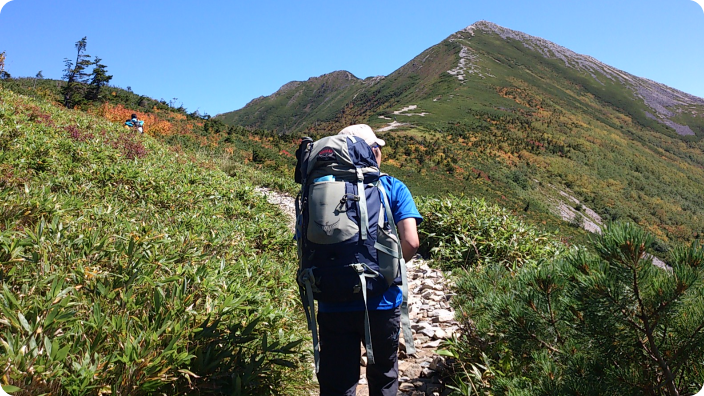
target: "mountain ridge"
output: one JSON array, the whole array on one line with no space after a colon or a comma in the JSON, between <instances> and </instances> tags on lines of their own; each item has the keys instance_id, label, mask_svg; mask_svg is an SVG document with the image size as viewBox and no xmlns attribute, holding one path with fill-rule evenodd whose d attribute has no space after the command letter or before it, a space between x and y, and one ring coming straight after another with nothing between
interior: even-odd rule
<instances>
[{"instance_id":1,"label":"mountain ridge","mask_svg":"<svg viewBox=\"0 0 704 396\"><path fill-rule=\"evenodd\" d=\"M609 78L616 79L623 83L629 82L635 85L630 87L650 107L655 111L656 115L650 114L650 117L672 128L680 135L696 135L689 126L677 124L668 118L674 115L667 107L692 104L704 105L704 99L658 82L645 78L637 76L609 65L589 55L580 54L560 45L545 39L503 27L489 21L480 21L460 31L474 35L474 31L478 29L495 33L499 35L504 39L511 38L522 42L527 47L537 51L547 57L553 57L564 61L566 66L584 70L589 72L593 78L601 83L598 77L592 72L596 69ZM577 65L571 64L569 60L577 60ZM535 46L530 47L531 41ZM457 34L456 32L450 39Z\"/></svg>"},{"instance_id":2,"label":"mountain ridge","mask_svg":"<svg viewBox=\"0 0 704 396\"><path fill-rule=\"evenodd\" d=\"M416 194L433 195L451 193L480 195L511 209L534 215L533 221L545 221L547 212L559 219L567 206L581 228L588 219L581 210L590 208L607 222L624 218L647 227L665 241L689 241L704 235L704 205L699 197L704 184L704 99L637 76L551 42L482 20L450 36L422 52L387 76L359 79L344 70L299 82L286 84L284 88L241 109L218 117L220 121L249 128L273 131L280 134L320 136L335 133L349 124L368 123L388 144L385 150L385 170L404 179ZM568 192L580 202L571 203L554 195L549 184Z\"/></svg>"},{"instance_id":3,"label":"mountain ridge","mask_svg":"<svg viewBox=\"0 0 704 396\"><path fill-rule=\"evenodd\" d=\"M506 28L492 22L479 21L459 31L452 34L441 42L423 52L388 76L378 76L361 79L344 70L333 72L310 78L306 81L292 81L285 84L272 95L259 97L250 102L242 109L216 116L227 123L269 128L279 130L272 123L262 122L266 117L248 117L246 114L250 108L255 106L266 105L267 100L273 100L291 91L305 86L316 85L316 80L337 79L344 75L353 87L359 85L360 90L367 89L394 76L398 71L407 70L421 74L428 58L444 43L455 43L460 46L455 66L440 72L440 79L445 72L454 77L463 85L474 74L483 79L496 77L489 70L485 70L476 62L480 56L471 44L472 39L479 33L495 34L505 41L514 40L521 42L525 48L537 52L547 59L561 60L566 67L589 74L592 79L604 87L608 80L628 86L636 99L640 98L651 111L643 112L643 116L671 129L680 136L697 136L690 126L672 119L683 113L684 109L669 110L673 107L704 106L704 99L646 78L636 76L600 61L592 56L577 53L565 47L545 39L518 31ZM343 86L336 90L316 90L317 95L345 96L348 102L355 98L343 90L349 86ZM285 133L302 129L302 125L311 124L310 120L294 123L295 127L282 128L281 132ZM704 111L691 111L694 116L704 117ZM307 115L315 103L303 107ZM325 121L330 119L330 115L319 118ZM501 64L500 60L491 57L496 63ZM238 118L237 114L246 115ZM604 76L601 80L597 74ZM333 98L326 98L326 102Z\"/></svg>"}]
</instances>

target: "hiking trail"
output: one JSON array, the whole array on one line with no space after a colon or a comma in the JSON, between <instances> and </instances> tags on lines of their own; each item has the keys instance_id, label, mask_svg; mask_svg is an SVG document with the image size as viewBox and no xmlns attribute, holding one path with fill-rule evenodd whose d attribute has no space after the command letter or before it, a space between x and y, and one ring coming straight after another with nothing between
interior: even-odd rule
<instances>
[{"instance_id":1,"label":"hiking trail","mask_svg":"<svg viewBox=\"0 0 704 396\"><path fill-rule=\"evenodd\" d=\"M446 368L445 359L435 353L442 342L459 332L459 324L454 318L454 311L449 304L452 296L449 280L442 271L429 267L428 263L418 255L407 264L407 274L409 285L409 313L416 351L414 356L406 356L403 337L400 337L399 366L399 396L440 396L449 394L441 380ZM267 188L260 187L256 190L264 195L269 203L277 205L286 216L289 229L293 230L295 221L295 204L292 196ZM356 396L369 396L365 374L366 357L360 342L363 355L360 363L361 373Z\"/></svg>"}]
</instances>

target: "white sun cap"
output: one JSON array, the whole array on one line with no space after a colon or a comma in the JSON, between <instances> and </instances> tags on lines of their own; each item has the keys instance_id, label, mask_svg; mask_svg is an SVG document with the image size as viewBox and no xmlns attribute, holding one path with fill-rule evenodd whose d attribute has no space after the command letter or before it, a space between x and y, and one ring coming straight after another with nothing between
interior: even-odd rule
<instances>
[{"instance_id":1,"label":"white sun cap","mask_svg":"<svg viewBox=\"0 0 704 396\"><path fill-rule=\"evenodd\" d=\"M340 131L338 135L349 135L359 137L363 139L369 146L374 146L375 144L379 146L385 146L385 141L381 139L377 138L371 127L365 124L355 124L357 125L352 125L345 128Z\"/></svg>"}]
</instances>

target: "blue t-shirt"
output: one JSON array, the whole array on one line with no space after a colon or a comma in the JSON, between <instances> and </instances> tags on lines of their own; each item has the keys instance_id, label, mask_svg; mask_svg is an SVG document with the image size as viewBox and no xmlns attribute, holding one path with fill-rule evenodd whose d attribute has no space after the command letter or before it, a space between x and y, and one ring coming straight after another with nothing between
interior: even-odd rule
<instances>
[{"instance_id":1,"label":"blue t-shirt","mask_svg":"<svg viewBox=\"0 0 704 396\"><path fill-rule=\"evenodd\" d=\"M390 202L392 215L395 223L408 218L415 218L418 225L422 222L422 218L416 206L410 191L404 183L397 179L387 175L383 175L379 180L386 191ZM400 286L392 285L385 293L380 296L368 299L367 304L367 310L389 310L398 307L402 302L402 292ZM342 312L361 311L365 309L364 302L360 300L344 303L318 303L318 310L321 312Z\"/></svg>"}]
</instances>

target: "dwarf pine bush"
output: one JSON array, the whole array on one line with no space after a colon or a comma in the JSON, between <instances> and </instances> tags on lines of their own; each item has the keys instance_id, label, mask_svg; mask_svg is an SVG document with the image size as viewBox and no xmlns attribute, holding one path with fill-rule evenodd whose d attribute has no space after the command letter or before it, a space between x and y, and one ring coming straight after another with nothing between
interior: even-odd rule
<instances>
[{"instance_id":1,"label":"dwarf pine bush","mask_svg":"<svg viewBox=\"0 0 704 396\"><path fill-rule=\"evenodd\" d=\"M0 350L0 379L14 395L85 395L210 394L257 395L303 393L308 365L300 343L307 334L294 293L295 251L285 224L248 181L232 179L212 166L206 167L187 152L174 152L145 135L134 135L118 126L74 111L63 110L0 90Z\"/></svg>"},{"instance_id":2,"label":"dwarf pine bush","mask_svg":"<svg viewBox=\"0 0 704 396\"><path fill-rule=\"evenodd\" d=\"M483 369L476 372L458 370L457 383L474 383L480 394L507 395L680 395L696 393L704 382L704 250L698 243L672 250L669 269L656 267L646 252L653 240L652 236L632 224L616 224L607 227L602 235L593 238L593 252L576 248L564 258L537 266L525 266L512 273L502 265L492 264L462 275L458 282L455 304L470 331L448 345L445 353L463 362L483 363Z\"/></svg>"}]
</instances>

